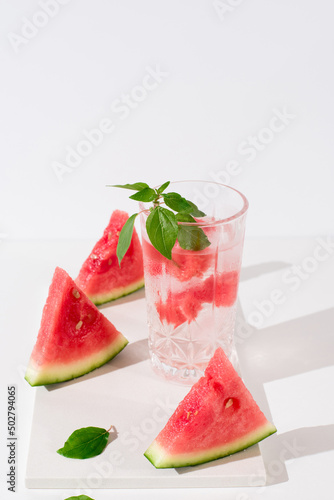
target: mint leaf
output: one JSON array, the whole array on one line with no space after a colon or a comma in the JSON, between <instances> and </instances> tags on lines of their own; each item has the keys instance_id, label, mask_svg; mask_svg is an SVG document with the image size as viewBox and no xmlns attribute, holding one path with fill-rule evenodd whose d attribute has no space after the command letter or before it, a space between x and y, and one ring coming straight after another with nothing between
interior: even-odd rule
<instances>
[{"instance_id":1,"label":"mint leaf","mask_svg":"<svg viewBox=\"0 0 334 500\"><path fill-rule=\"evenodd\" d=\"M102 428L94 427L86 427L74 431L69 437L62 448L61 448L56 452L68 458L85 459L97 456L102 453L106 446L108 441L110 429L106 430Z\"/></svg>"},{"instance_id":2,"label":"mint leaf","mask_svg":"<svg viewBox=\"0 0 334 500\"><path fill-rule=\"evenodd\" d=\"M160 186L157 190L157 193L160 194L167 188L170 183L170 181L168 181L166 182Z\"/></svg>"},{"instance_id":3,"label":"mint leaf","mask_svg":"<svg viewBox=\"0 0 334 500\"><path fill-rule=\"evenodd\" d=\"M178 224L174 213L160 206L157 206L152 210L147 219L146 224L146 228L148 236L153 246L164 256L171 261L171 252L176 240L178 232Z\"/></svg>"},{"instance_id":4,"label":"mint leaf","mask_svg":"<svg viewBox=\"0 0 334 500\"><path fill-rule=\"evenodd\" d=\"M118 257L119 267L121 264L121 262L129 247L131 243L132 236L134 227L135 219L138 214L136 213L129 217L126 221L120 233L116 251L117 259Z\"/></svg>"},{"instance_id":5,"label":"mint leaf","mask_svg":"<svg viewBox=\"0 0 334 500\"><path fill-rule=\"evenodd\" d=\"M191 207L191 208L192 209L188 210L185 211L195 217L202 217L206 216L206 214L198 209L198 207L192 202L188 200L186 200L187 202Z\"/></svg>"},{"instance_id":6,"label":"mint leaf","mask_svg":"<svg viewBox=\"0 0 334 500\"><path fill-rule=\"evenodd\" d=\"M93 500L92 498L87 496L88 495L80 495L78 496L73 496L69 497L66 499L64 500Z\"/></svg>"},{"instance_id":7,"label":"mint leaf","mask_svg":"<svg viewBox=\"0 0 334 500\"><path fill-rule=\"evenodd\" d=\"M178 232L177 239L181 248L189 250L199 251L204 249L211 244L204 232L203 229L197 226L186 225L178 224ZM196 220L189 214L180 213L176 215L177 222L181 222L196 223Z\"/></svg>"},{"instance_id":8,"label":"mint leaf","mask_svg":"<svg viewBox=\"0 0 334 500\"><path fill-rule=\"evenodd\" d=\"M185 213L181 212L176 214L176 220L179 222L183 222L196 224L197 222L194 218L193 216L188 213Z\"/></svg>"},{"instance_id":9,"label":"mint leaf","mask_svg":"<svg viewBox=\"0 0 334 500\"><path fill-rule=\"evenodd\" d=\"M147 187L130 196L130 199L137 200L135 201L149 202L154 200L158 197L154 189Z\"/></svg>"},{"instance_id":10,"label":"mint leaf","mask_svg":"<svg viewBox=\"0 0 334 500\"><path fill-rule=\"evenodd\" d=\"M168 207L177 212L186 211L191 209L192 208L185 198L183 198L180 194L173 192L169 193L162 194L164 201Z\"/></svg>"},{"instance_id":11,"label":"mint leaf","mask_svg":"<svg viewBox=\"0 0 334 500\"><path fill-rule=\"evenodd\" d=\"M106 187L115 187L139 191L145 188L149 187L146 183L138 182L137 183L120 185L110 185Z\"/></svg>"}]
</instances>

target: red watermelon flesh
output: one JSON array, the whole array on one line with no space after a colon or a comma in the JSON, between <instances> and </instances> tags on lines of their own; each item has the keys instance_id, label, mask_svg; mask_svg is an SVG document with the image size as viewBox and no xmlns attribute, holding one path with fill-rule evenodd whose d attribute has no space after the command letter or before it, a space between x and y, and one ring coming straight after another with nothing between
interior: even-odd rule
<instances>
[{"instance_id":1,"label":"red watermelon flesh","mask_svg":"<svg viewBox=\"0 0 334 500\"><path fill-rule=\"evenodd\" d=\"M145 455L156 468L181 467L198 464L220 458L242 450L254 444L276 432L275 426L269 422L259 408L257 404L221 348L218 348L209 363L203 376L192 387L190 391L178 406L166 425L146 451Z\"/></svg>"},{"instance_id":2,"label":"red watermelon flesh","mask_svg":"<svg viewBox=\"0 0 334 500\"><path fill-rule=\"evenodd\" d=\"M169 324L173 324L175 328L180 325L184 323L187 319L186 315L183 312L177 301L177 296L180 294L175 294L173 295L169 293L166 301L159 300L159 301L155 303L156 308L161 322L165 320Z\"/></svg>"},{"instance_id":3,"label":"red watermelon flesh","mask_svg":"<svg viewBox=\"0 0 334 500\"><path fill-rule=\"evenodd\" d=\"M165 273L174 277L181 282L187 281L194 277L201 278L207 269L213 264L215 257L215 253L208 246L205 250L197 251L182 250L177 241L172 250L172 260L168 260L153 247L151 243L144 238L143 241L143 249L145 256L145 262L146 272L154 277Z\"/></svg>"},{"instance_id":4,"label":"red watermelon flesh","mask_svg":"<svg viewBox=\"0 0 334 500\"><path fill-rule=\"evenodd\" d=\"M89 256L83 264L76 281L77 284L96 305L102 304L133 292L138 289L144 286L143 258L141 244L136 229L134 229L131 243L119 267L116 251L120 232L128 218L128 213L116 209L112 214L108 225L105 229L102 238L97 242Z\"/></svg>"},{"instance_id":5,"label":"red watermelon flesh","mask_svg":"<svg viewBox=\"0 0 334 500\"><path fill-rule=\"evenodd\" d=\"M195 292L195 296L203 302L215 303L216 307L222 307L220 306L230 307L235 303L237 296L239 277L239 271L227 271L219 274L215 277L211 275L201 284Z\"/></svg>"},{"instance_id":6,"label":"red watermelon flesh","mask_svg":"<svg viewBox=\"0 0 334 500\"><path fill-rule=\"evenodd\" d=\"M27 369L25 378L32 386L49 384L68 380L84 374L109 361L125 347L128 341L86 296L83 292L63 269L56 267L46 303L43 310L41 324L36 343L33 349Z\"/></svg>"},{"instance_id":7,"label":"red watermelon flesh","mask_svg":"<svg viewBox=\"0 0 334 500\"><path fill-rule=\"evenodd\" d=\"M215 304L216 307L230 307L236 302L239 279L239 271L230 271L218 274L215 279L212 274L202 282L191 285L184 290L173 294L169 292L165 301L159 300L155 305L161 322L164 321L177 327L186 321L190 322L195 320L204 303L208 303Z\"/></svg>"}]
</instances>

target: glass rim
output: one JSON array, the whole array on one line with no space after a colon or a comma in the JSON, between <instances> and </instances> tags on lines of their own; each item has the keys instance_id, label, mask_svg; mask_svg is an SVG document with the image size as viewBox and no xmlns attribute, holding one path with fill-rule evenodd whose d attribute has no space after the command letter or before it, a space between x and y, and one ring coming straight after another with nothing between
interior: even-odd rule
<instances>
[{"instance_id":1,"label":"glass rim","mask_svg":"<svg viewBox=\"0 0 334 500\"><path fill-rule=\"evenodd\" d=\"M180 181L173 181L168 185L179 184L195 183L202 184L213 184L227 189L233 191L239 195L243 201L243 205L241 209L230 217L228 217L211 221L204 221L188 222L178 221L179 225L191 226L206 227L211 226L215 226L229 223L245 215L249 207L249 203L245 195L235 188L225 184L213 181L207 180L182 180ZM142 212L146 212L150 209L145 209L144 205L147 204L143 202L139 202L139 205L142 211ZM155 186L154 190L155 189L161 186Z\"/></svg>"}]
</instances>

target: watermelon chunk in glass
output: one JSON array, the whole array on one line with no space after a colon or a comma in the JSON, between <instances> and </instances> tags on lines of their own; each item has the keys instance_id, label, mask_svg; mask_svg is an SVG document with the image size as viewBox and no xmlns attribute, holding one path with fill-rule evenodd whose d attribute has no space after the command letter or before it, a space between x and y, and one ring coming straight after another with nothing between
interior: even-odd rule
<instances>
[{"instance_id":1,"label":"watermelon chunk in glass","mask_svg":"<svg viewBox=\"0 0 334 500\"><path fill-rule=\"evenodd\" d=\"M176 278L179 282L185 282L195 277L200 279L213 262L215 257L213 252L208 248L204 250L194 252L188 251L184 251L180 246L178 242L176 242L172 250L172 260L169 260L156 250L150 242L143 238L143 248L146 258L145 264L147 273L153 276L157 276L165 273Z\"/></svg>"},{"instance_id":2,"label":"watermelon chunk in glass","mask_svg":"<svg viewBox=\"0 0 334 500\"><path fill-rule=\"evenodd\" d=\"M190 322L195 320L204 303L214 303L216 307L230 307L235 303L237 296L239 277L239 271L231 271L218 274L215 279L213 274L203 281L190 286L181 291L173 294L169 292L165 301L160 300L155 303L156 309L161 322L166 320L166 323L171 324L176 328L186 321Z\"/></svg>"},{"instance_id":3,"label":"watermelon chunk in glass","mask_svg":"<svg viewBox=\"0 0 334 500\"><path fill-rule=\"evenodd\" d=\"M217 459L245 449L276 432L275 426L267 420L250 393L226 356L222 348L217 348L205 371L205 375L198 380L178 406L166 425L148 448L144 454L156 468L165 468L191 466Z\"/></svg>"},{"instance_id":4,"label":"watermelon chunk in glass","mask_svg":"<svg viewBox=\"0 0 334 500\"><path fill-rule=\"evenodd\" d=\"M103 235L95 245L92 251L82 266L76 281L77 284L94 303L98 305L105 303L131 293L144 286L143 258L141 244L135 228L134 229L131 243L122 261L120 267L119 265L116 252L120 231L129 217L127 213L116 209L112 214L108 225L105 229Z\"/></svg>"},{"instance_id":5,"label":"watermelon chunk in glass","mask_svg":"<svg viewBox=\"0 0 334 500\"><path fill-rule=\"evenodd\" d=\"M69 380L89 372L105 363L114 357L127 345L128 341L86 296L83 292L63 269L57 267L55 271L43 311L41 323L37 339L30 358L25 377L28 382L33 386L50 384Z\"/></svg>"}]
</instances>

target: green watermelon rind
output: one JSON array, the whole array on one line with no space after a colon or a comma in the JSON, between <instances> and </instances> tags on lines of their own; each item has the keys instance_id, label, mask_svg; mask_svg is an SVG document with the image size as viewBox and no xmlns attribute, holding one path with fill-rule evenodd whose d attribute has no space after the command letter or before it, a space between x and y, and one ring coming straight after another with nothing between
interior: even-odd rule
<instances>
[{"instance_id":1,"label":"green watermelon rind","mask_svg":"<svg viewBox=\"0 0 334 500\"><path fill-rule=\"evenodd\" d=\"M86 292L86 294L89 298L96 306L104 304L125 296L130 294L144 287L144 277L139 280L129 285L124 287L120 287L111 291L111 292L105 294L91 295Z\"/></svg>"},{"instance_id":2,"label":"green watermelon rind","mask_svg":"<svg viewBox=\"0 0 334 500\"><path fill-rule=\"evenodd\" d=\"M272 423L269 422L239 439L225 445L209 449L196 452L181 454L168 454L168 450L165 450L155 439L143 455L158 469L165 468L177 468L197 465L225 457L246 449L273 434L278 430L276 428Z\"/></svg>"},{"instance_id":3,"label":"green watermelon rind","mask_svg":"<svg viewBox=\"0 0 334 500\"><path fill-rule=\"evenodd\" d=\"M26 371L25 378L30 385L34 387L37 386L48 385L67 381L79 377L100 367L115 357L118 353L122 351L128 343L128 340L120 333L115 340L104 349L80 360L66 364L58 363L54 363L44 368L37 368L32 358L30 361Z\"/></svg>"}]
</instances>

